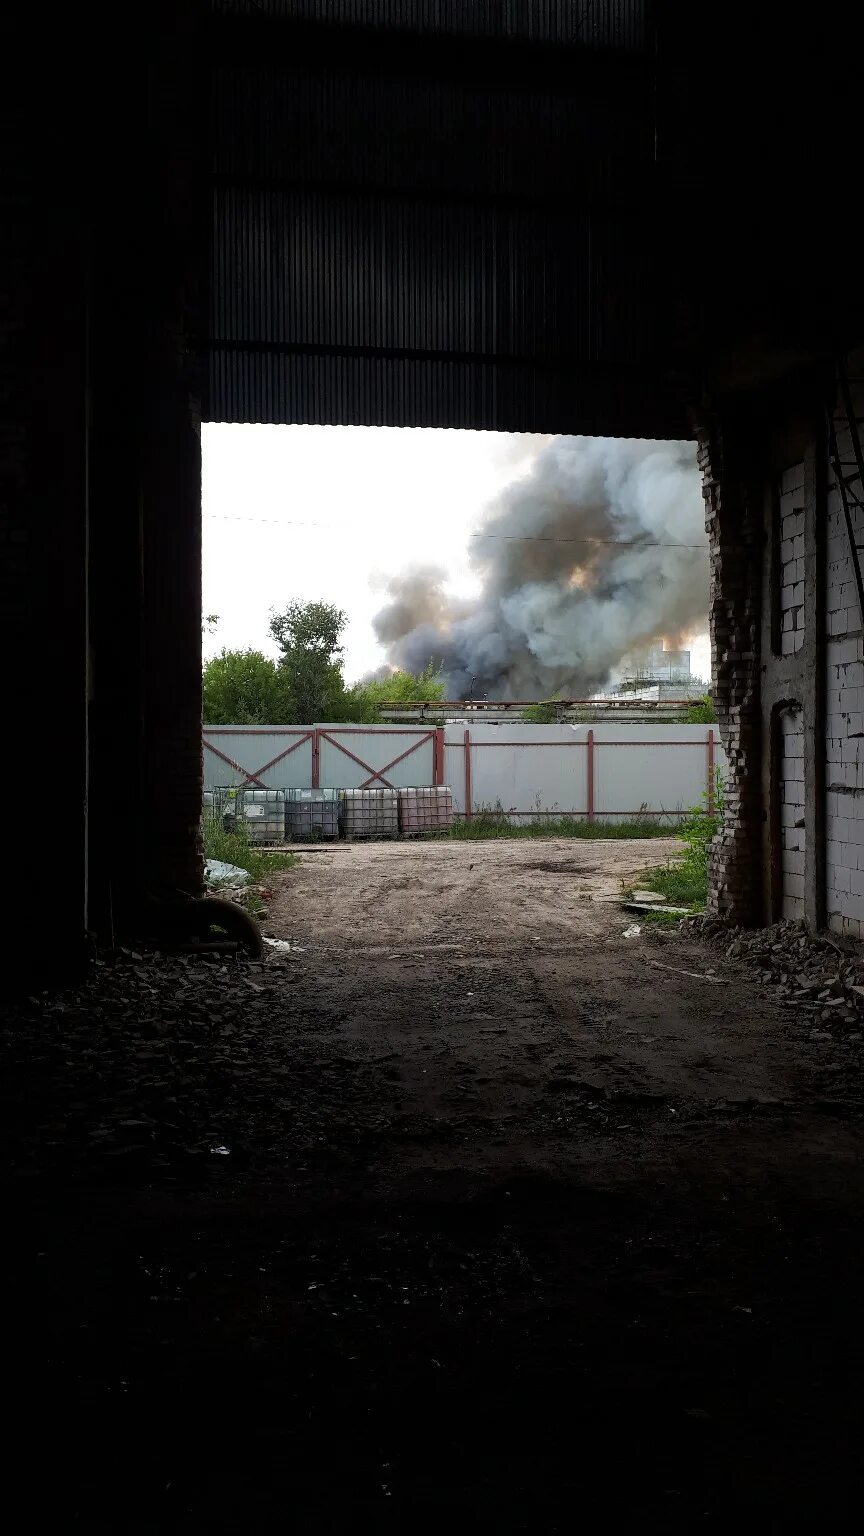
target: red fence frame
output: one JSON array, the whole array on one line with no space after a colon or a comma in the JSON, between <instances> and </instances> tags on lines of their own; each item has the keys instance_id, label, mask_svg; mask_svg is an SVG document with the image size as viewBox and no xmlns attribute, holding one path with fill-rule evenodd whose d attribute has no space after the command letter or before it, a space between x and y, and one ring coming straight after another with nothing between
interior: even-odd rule
<instances>
[{"instance_id":1,"label":"red fence frame","mask_svg":"<svg viewBox=\"0 0 864 1536\"><path fill-rule=\"evenodd\" d=\"M267 787L261 781L260 775L265 773L311 738L313 742L313 785L317 786L317 781L314 776L316 745L315 740L316 732L312 729L306 730L286 727L267 730L244 730L244 736L297 735L299 739L253 772L247 770L218 748L208 738L206 731L203 735L203 746L224 762L236 772L244 776L244 782L237 788L244 788L254 783L263 790ZM210 735L235 735L237 730L225 728L211 728Z\"/></svg>"},{"instance_id":2,"label":"red fence frame","mask_svg":"<svg viewBox=\"0 0 864 1536\"><path fill-rule=\"evenodd\" d=\"M507 815L516 817L543 815L556 816L585 816L591 823L596 819L595 800L595 756L597 748L630 747L659 747L678 746L683 747L706 746L706 803L708 815L714 814L715 743L714 730L710 729L705 740L596 741L593 729L588 730L584 739L569 741L471 741L470 728L465 728L463 740L464 762L464 809L462 814L466 820L472 820L474 812L473 803L471 749L494 749L518 747L529 749L541 747L578 748L586 750L586 810L545 812L508 810ZM641 807L635 810L605 811L599 813L606 817L668 814L664 812L645 813Z\"/></svg>"},{"instance_id":3,"label":"red fence frame","mask_svg":"<svg viewBox=\"0 0 864 1536\"><path fill-rule=\"evenodd\" d=\"M514 816L555 815L585 815L588 821L596 820L595 797L596 752L599 748L630 747L706 746L706 803L708 815L713 814L715 801L715 735L712 727L704 740L597 741L592 728L587 731L585 738L568 741L528 741L522 740L472 741L470 728L465 727L463 739L464 765L464 818L471 821L473 812L471 749L532 748L578 748L586 751L586 812L566 811L545 812L511 810L506 814ZM431 739L433 746L433 784L443 786L445 771L445 733L442 727L434 727L416 737L410 746L378 770L354 753L325 728L299 728L279 727L271 730L243 730L245 736L295 735L299 739L251 773L223 752L204 734L203 745L235 771L244 776L241 788L254 784L263 789L262 776L307 741L312 743L312 788L320 786L320 747L323 739L371 775L358 787L367 788L379 781L385 788L396 788L384 775ZM386 727L375 731L374 735L414 735L411 728ZM337 728L339 736L370 734L362 727ZM632 816L643 814L640 810L604 811L603 816ZM211 728L209 736L236 734L231 728Z\"/></svg>"},{"instance_id":4,"label":"red fence frame","mask_svg":"<svg viewBox=\"0 0 864 1536\"><path fill-rule=\"evenodd\" d=\"M247 770L216 746L209 737L236 734L236 729L215 727L203 733L203 745L235 772L243 776L242 789L253 784L264 790L261 776L307 741L312 743L311 779L313 788L320 788L320 752L322 739L369 772L370 777L358 787L368 788L378 781L385 787L395 788L384 775L431 739L433 746L433 781L436 786L444 783L444 728L431 728L416 737L407 749L378 769L355 754L327 729L275 727L270 730L242 730L243 737L285 735L296 735L298 739L254 771ZM393 727L376 730L374 735L415 735L414 729ZM369 735L362 727L338 728L338 735Z\"/></svg>"},{"instance_id":5,"label":"red fence frame","mask_svg":"<svg viewBox=\"0 0 864 1536\"><path fill-rule=\"evenodd\" d=\"M378 769L364 760L333 736L329 730L320 728L313 732L315 739L313 746L313 787L318 787L318 775L320 771L320 742L325 741L362 768L368 770L370 777L362 782L359 788L369 788L379 781L382 786L392 789L396 787L384 775L428 742L432 741L433 759L433 779L435 786L443 783L444 754L443 749L444 729L432 728L415 738L409 747ZM414 735L412 729L394 728L377 729L374 734L376 738L385 735ZM361 727L338 728L338 736L370 734Z\"/></svg>"}]
</instances>

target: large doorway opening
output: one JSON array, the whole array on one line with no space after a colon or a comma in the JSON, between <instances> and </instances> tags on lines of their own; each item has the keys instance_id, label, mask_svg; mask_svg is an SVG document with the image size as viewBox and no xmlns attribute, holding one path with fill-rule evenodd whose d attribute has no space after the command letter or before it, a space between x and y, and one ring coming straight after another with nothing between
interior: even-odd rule
<instances>
[{"instance_id":1,"label":"large doorway opening","mask_svg":"<svg viewBox=\"0 0 864 1536\"><path fill-rule=\"evenodd\" d=\"M308 840L333 844L427 839L592 838L598 859L609 839L669 837L687 815L712 820L723 761L708 688L708 556L695 448L688 443L408 429L213 426L203 437L203 584L205 852L208 878L268 920L270 941L287 942L291 882L280 879L280 856L301 854ZM704 904L706 872L661 871L661 851L639 847L634 868L656 867L656 902L673 893L688 908ZM225 866L248 871L234 886ZM620 849L609 866L621 875Z\"/></svg>"}]
</instances>

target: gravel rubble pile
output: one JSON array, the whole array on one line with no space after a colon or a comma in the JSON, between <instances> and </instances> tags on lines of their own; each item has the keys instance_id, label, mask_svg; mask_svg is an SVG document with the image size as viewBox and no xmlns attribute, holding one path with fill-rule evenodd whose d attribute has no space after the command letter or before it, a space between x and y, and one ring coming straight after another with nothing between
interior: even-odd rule
<instances>
[{"instance_id":1,"label":"gravel rubble pile","mask_svg":"<svg viewBox=\"0 0 864 1536\"><path fill-rule=\"evenodd\" d=\"M699 916L682 922L682 929L722 950L728 959L742 961L756 972L756 978L761 985L773 988L778 996L809 1012L822 1023L842 1032L846 1039L854 1043L864 1038L864 954L826 935L814 935L796 921L784 920L764 929L733 928L718 918Z\"/></svg>"},{"instance_id":2,"label":"gravel rubble pile","mask_svg":"<svg viewBox=\"0 0 864 1536\"><path fill-rule=\"evenodd\" d=\"M321 1058L321 1036L332 1032L335 1020L296 993L304 975L303 960L275 953L256 963L240 956L176 957L125 950L94 962L82 984L58 993L45 991L5 1008L0 1031L0 1065L7 1096L4 1130L11 1170L26 1172L61 1160L71 1170L83 1162L172 1180L207 1162L238 1168L291 1153L330 1150L361 1135L350 1079L364 1076Z\"/></svg>"}]
</instances>

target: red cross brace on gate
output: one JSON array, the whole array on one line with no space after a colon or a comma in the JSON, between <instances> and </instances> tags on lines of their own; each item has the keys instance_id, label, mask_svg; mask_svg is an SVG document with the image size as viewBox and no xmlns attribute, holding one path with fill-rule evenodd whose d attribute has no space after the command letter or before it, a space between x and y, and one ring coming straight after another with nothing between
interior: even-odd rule
<instances>
[{"instance_id":1,"label":"red cross brace on gate","mask_svg":"<svg viewBox=\"0 0 864 1536\"><path fill-rule=\"evenodd\" d=\"M253 772L247 770L222 751L205 735L203 739L203 746L224 762L234 771L244 776L244 781L239 787L244 789L247 785L255 784L262 789L268 788L262 781L261 776L273 768L276 764L295 751L307 741L313 739L313 783L316 782L317 754L316 732L310 729L297 734L298 739L267 762ZM274 736L275 731L250 732L246 731L243 736L256 735ZM278 732L279 735L296 733Z\"/></svg>"},{"instance_id":2,"label":"red cross brace on gate","mask_svg":"<svg viewBox=\"0 0 864 1536\"><path fill-rule=\"evenodd\" d=\"M370 777L360 784L358 788L368 788L378 780L384 786L391 789L396 787L384 775L430 740L433 744L433 780L436 785L443 783L443 731L433 728L416 738L409 747L378 769L361 758L326 730L317 731L319 739L327 742L359 766L369 771ZM339 730L339 736L352 735L366 735L368 739L370 733L359 728L349 728ZM404 736L408 732L396 730L378 730L374 733L376 738L381 735L388 734Z\"/></svg>"},{"instance_id":3,"label":"red cross brace on gate","mask_svg":"<svg viewBox=\"0 0 864 1536\"><path fill-rule=\"evenodd\" d=\"M267 788L261 777L306 742L311 740L312 748L311 784L315 789L320 785L320 742L324 740L369 773L370 777L363 781L359 787L368 788L378 781L387 788L396 788L384 775L430 740L433 744L433 781L435 785L443 785L444 763L444 732L439 728L433 728L415 737L410 746L380 768L376 768L357 755L338 738L348 735L364 735L369 738L370 733L360 728L347 727L338 731L338 737L323 729L315 728L293 732L285 730L255 731L244 731L243 736L263 735L267 736L296 734L297 740L254 771L246 769L215 745L210 737L216 733L204 734L203 746L244 778L239 788L254 784L263 789ZM374 736L414 734L401 729L375 730Z\"/></svg>"}]
</instances>

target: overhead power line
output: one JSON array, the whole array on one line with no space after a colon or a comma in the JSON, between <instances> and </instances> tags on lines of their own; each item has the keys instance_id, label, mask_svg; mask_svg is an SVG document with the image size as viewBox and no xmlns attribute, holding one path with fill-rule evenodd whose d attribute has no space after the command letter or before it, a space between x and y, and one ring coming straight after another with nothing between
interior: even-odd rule
<instances>
[{"instance_id":1,"label":"overhead power line","mask_svg":"<svg viewBox=\"0 0 864 1536\"><path fill-rule=\"evenodd\" d=\"M696 543L639 539L628 540L593 537L511 535L477 532L467 536L472 540L490 540L512 542L540 542L554 544L574 544L632 548L655 548L709 550L708 542ZM205 514L206 520L231 521L245 523L259 523L274 526L317 528L331 534L342 531L330 524L286 519L272 519L214 514Z\"/></svg>"}]
</instances>

